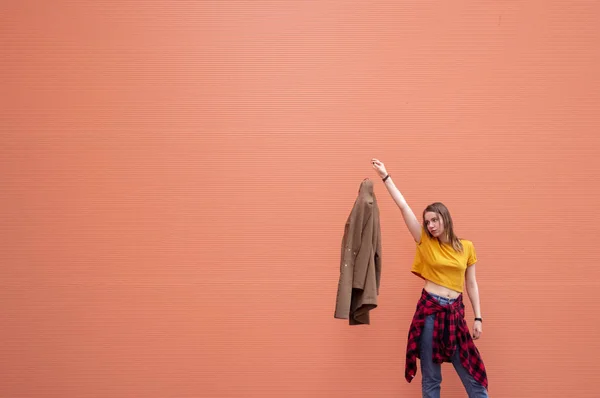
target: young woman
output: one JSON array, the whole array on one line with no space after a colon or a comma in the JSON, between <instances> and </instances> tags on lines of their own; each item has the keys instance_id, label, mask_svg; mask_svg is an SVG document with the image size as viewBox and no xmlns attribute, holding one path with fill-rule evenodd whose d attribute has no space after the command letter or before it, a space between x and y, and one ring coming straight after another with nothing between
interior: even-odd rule
<instances>
[{"instance_id":1,"label":"young woman","mask_svg":"<svg viewBox=\"0 0 600 398\"><path fill-rule=\"evenodd\" d=\"M411 272L425 281L409 331L406 356L405 378L410 383L417 372L416 358L420 359L422 375L422 397L439 398L442 378L441 365L444 361L452 363L464 386L469 398L488 397L487 390L488 384L486 370L480 354L473 341L480 338L482 333L482 322L478 286L475 272L476 254L472 241L458 238L454 232L452 219L448 210L442 203L437 202L430 205L424 210L422 226L389 175L383 163L377 159L371 159L372 166L383 181L389 193L401 211L405 223L416 243L416 252ZM475 314L472 337L465 320L463 297L462 291L466 289Z\"/></svg>"}]
</instances>

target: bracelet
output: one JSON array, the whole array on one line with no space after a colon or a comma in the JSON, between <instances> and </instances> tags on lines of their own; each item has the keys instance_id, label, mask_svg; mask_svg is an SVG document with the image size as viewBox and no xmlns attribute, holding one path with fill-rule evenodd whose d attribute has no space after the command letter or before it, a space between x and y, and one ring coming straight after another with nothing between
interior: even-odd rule
<instances>
[{"instance_id":1,"label":"bracelet","mask_svg":"<svg viewBox=\"0 0 600 398\"><path fill-rule=\"evenodd\" d=\"M479 321L482 322L482 318L477 318L476 316L475 321Z\"/></svg>"},{"instance_id":2,"label":"bracelet","mask_svg":"<svg viewBox=\"0 0 600 398\"><path fill-rule=\"evenodd\" d=\"M383 179L382 177L382 181L385 182L390 176L388 173Z\"/></svg>"}]
</instances>

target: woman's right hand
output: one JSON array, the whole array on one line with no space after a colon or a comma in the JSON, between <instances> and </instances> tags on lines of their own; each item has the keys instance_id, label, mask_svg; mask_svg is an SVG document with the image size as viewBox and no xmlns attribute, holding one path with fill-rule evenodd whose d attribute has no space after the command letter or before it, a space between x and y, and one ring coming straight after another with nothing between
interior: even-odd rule
<instances>
[{"instance_id":1,"label":"woman's right hand","mask_svg":"<svg viewBox=\"0 0 600 398\"><path fill-rule=\"evenodd\" d=\"M374 157L371 161L373 169L375 169L378 174L380 178L383 178L388 174L384 164L382 162L375 158Z\"/></svg>"}]
</instances>

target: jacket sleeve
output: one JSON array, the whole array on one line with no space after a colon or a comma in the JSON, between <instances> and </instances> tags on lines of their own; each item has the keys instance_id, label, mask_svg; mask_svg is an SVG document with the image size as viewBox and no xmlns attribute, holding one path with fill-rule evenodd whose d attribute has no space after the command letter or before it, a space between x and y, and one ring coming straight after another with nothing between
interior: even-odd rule
<instances>
[{"instance_id":1,"label":"jacket sleeve","mask_svg":"<svg viewBox=\"0 0 600 398\"><path fill-rule=\"evenodd\" d=\"M367 273L373 252L373 235L374 231L373 214L373 204L370 202L365 202L363 209L363 219L360 242L354 262L353 273L353 288L364 289L367 276Z\"/></svg>"},{"instance_id":2,"label":"jacket sleeve","mask_svg":"<svg viewBox=\"0 0 600 398\"><path fill-rule=\"evenodd\" d=\"M381 286L382 261L382 243L379 213L378 209L374 209L374 215L376 214L376 218L374 224L374 234L376 235L373 240L375 243L375 248L374 259L376 278L377 294L379 294L380 284Z\"/></svg>"}]
</instances>

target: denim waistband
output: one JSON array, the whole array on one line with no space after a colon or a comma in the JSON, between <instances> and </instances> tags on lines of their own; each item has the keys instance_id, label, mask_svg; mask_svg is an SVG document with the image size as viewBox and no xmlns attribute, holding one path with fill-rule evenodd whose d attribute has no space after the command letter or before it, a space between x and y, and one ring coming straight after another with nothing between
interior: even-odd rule
<instances>
[{"instance_id":1,"label":"denim waistband","mask_svg":"<svg viewBox=\"0 0 600 398\"><path fill-rule=\"evenodd\" d=\"M427 292L430 296L434 298L439 304L444 305L450 304L454 303L457 299L450 298L444 297L434 294Z\"/></svg>"}]
</instances>

